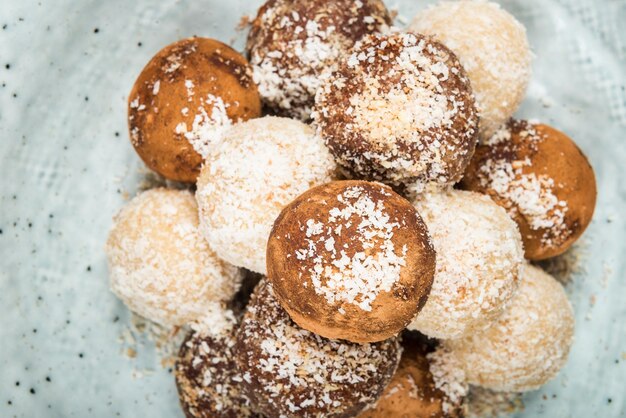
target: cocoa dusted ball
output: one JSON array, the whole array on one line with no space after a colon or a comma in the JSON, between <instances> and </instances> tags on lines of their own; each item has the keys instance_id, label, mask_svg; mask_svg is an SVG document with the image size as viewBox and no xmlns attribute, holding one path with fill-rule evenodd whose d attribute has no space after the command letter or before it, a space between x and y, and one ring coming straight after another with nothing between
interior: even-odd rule
<instances>
[{"instance_id":1,"label":"cocoa dusted ball","mask_svg":"<svg viewBox=\"0 0 626 418\"><path fill-rule=\"evenodd\" d=\"M235 123L260 116L261 106L257 88L252 79L252 70L245 58L228 46L216 40L203 38L191 38L178 41L164 48L155 55L141 72L129 95L128 118L131 141L136 151L148 167L170 180L185 182L195 182L203 160L224 129Z\"/></svg>"},{"instance_id":2,"label":"cocoa dusted ball","mask_svg":"<svg viewBox=\"0 0 626 418\"><path fill-rule=\"evenodd\" d=\"M325 417L346 418L355 416L367 406L375 402L391 379L400 359L400 346L397 338L371 344L359 344L327 339L298 327L281 307L275 297L271 284L264 280L256 288L239 329L235 351L238 365L242 373L244 394L250 398L263 415L270 417L301 418Z\"/></svg>"},{"instance_id":3,"label":"cocoa dusted ball","mask_svg":"<svg viewBox=\"0 0 626 418\"><path fill-rule=\"evenodd\" d=\"M254 412L250 401L241 389L243 378L236 364L234 356L236 328L231 327L224 329L220 333L206 334L191 331L181 346L175 370L175 376L181 404L186 417L191 418L250 418L262 416Z\"/></svg>"},{"instance_id":4,"label":"cocoa dusted ball","mask_svg":"<svg viewBox=\"0 0 626 418\"><path fill-rule=\"evenodd\" d=\"M505 208L518 225L524 243L526 259L539 260L562 254L581 236L592 219L597 195L594 172L587 159L573 141L563 133L547 125L537 124L522 120L512 120L478 148L462 182L462 188L487 194L497 203Z\"/></svg>"},{"instance_id":5,"label":"cocoa dusted ball","mask_svg":"<svg viewBox=\"0 0 626 418\"><path fill-rule=\"evenodd\" d=\"M386 29L391 20L387 10L381 0L332 0L268 0L259 10L248 37L247 48L254 71L254 77L265 105L276 114L295 118L307 121L310 117L315 94L321 84L323 74L336 70L341 57L353 47L355 42L365 35Z\"/></svg>"},{"instance_id":6,"label":"cocoa dusted ball","mask_svg":"<svg viewBox=\"0 0 626 418\"><path fill-rule=\"evenodd\" d=\"M389 35L369 35L358 43L352 53L324 84L317 94L313 116L319 135L324 139L339 164L355 177L379 180L393 185L404 184L413 192L419 192L425 188L446 188L460 180L474 151L478 136L478 118L470 83L456 56L441 43L417 34L407 33L396 33Z\"/></svg>"},{"instance_id":7,"label":"cocoa dusted ball","mask_svg":"<svg viewBox=\"0 0 626 418\"><path fill-rule=\"evenodd\" d=\"M421 341L408 341L403 338L403 351L400 363L391 381L375 405L365 410L357 418L452 418L462 416L460 406L467 392L468 387L464 380L466 376L454 357L443 355L440 351L432 353L425 343Z\"/></svg>"},{"instance_id":8,"label":"cocoa dusted ball","mask_svg":"<svg viewBox=\"0 0 626 418\"><path fill-rule=\"evenodd\" d=\"M435 253L426 227L415 208L406 200L382 184L362 181L337 181L310 189L285 207L275 222L267 246L267 262L268 278L273 285L278 300L296 323L306 329L328 338L336 338L356 342L380 341L396 335L407 326L425 303L431 288L435 267Z\"/></svg>"}]
</instances>

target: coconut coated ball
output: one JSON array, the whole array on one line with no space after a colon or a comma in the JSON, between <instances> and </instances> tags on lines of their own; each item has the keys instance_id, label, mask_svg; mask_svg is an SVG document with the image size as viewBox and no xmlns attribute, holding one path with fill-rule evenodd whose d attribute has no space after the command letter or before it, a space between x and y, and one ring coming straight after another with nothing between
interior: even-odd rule
<instances>
[{"instance_id":1,"label":"coconut coated ball","mask_svg":"<svg viewBox=\"0 0 626 418\"><path fill-rule=\"evenodd\" d=\"M526 258L533 260L540 260L562 254L581 236L591 221L595 207L597 191L594 172L586 157L571 139L563 133L547 125L520 120L510 120L508 124L478 147L462 182L463 188L489 195L496 203L505 208L518 225L524 242Z\"/></svg>"},{"instance_id":2,"label":"coconut coated ball","mask_svg":"<svg viewBox=\"0 0 626 418\"><path fill-rule=\"evenodd\" d=\"M325 417L352 418L377 399L391 379L400 359L401 349L397 338L371 344L359 344L327 339L298 327L281 307L275 297L271 284L263 280L256 289L242 321L238 334L235 352L237 363L243 375L242 389L245 393L266 417L303 418Z\"/></svg>"},{"instance_id":3,"label":"coconut coated ball","mask_svg":"<svg viewBox=\"0 0 626 418\"><path fill-rule=\"evenodd\" d=\"M126 205L115 218L106 246L110 275L111 289L131 310L148 319L163 325L177 326L193 322L201 322L210 313L221 312L221 305L231 300L238 289L242 278L240 270L219 259L209 247L199 232L197 206L191 192L159 188L143 192Z\"/></svg>"},{"instance_id":4,"label":"coconut coated ball","mask_svg":"<svg viewBox=\"0 0 626 418\"><path fill-rule=\"evenodd\" d=\"M243 377L236 364L234 355L236 327L231 326L219 333L207 334L191 331L180 347L175 369L176 382L181 404L186 417L191 418L259 418L262 416L254 412L254 408L248 397L243 394L241 389Z\"/></svg>"},{"instance_id":5,"label":"coconut coated ball","mask_svg":"<svg viewBox=\"0 0 626 418\"><path fill-rule=\"evenodd\" d=\"M574 328L574 320L573 311L561 284L541 269L528 264L524 268L519 288L504 314L487 330L471 335L459 340L449 341L445 343L463 365L467 378L470 383L497 391L518 392L533 390L543 385L556 376L565 363L573 340Z\"/></svg>"},{"instance_id":6,"label":"coconut coated ball","mask_svg":"<svg viewBox=\"0 0 626 418\"><path fill-rule=\"evenodd\" d=\"M532 55L524 26L496 3L485 1L443 1L417 14L410 25L409 30L434 37L451 49L458 57L466 72L475 95L480 114L480 128L481 136L488 137L515 112L524 98L530 78Z\"/></svg>"},{"instance_id":7,"label":"coconut coated ball","mask_svg":"<svg viewBox=\"0 0 626 418\"><path fill-rule=\"evenodd\" d=\"M443 356L438 352L431 353L425 344L403 339L403 351L400 363L391 381L377 402L360 414L357 418L452 418L462 416L460 412L460 406L467 392L467 385L464 380L465 375L462 369L458 367L458 361L450 356Z\"/></svg>"},{"instance_id":8,"label":"coconut coated ball","mask_svg":"<svg viewBox=\"0 0 626 418\"><path fill-rule=\"evenodd\" d=\"M131 141L136 151L148 167L170 180L185 182L194 182L199 174L201 165L208 151L219 138L223 130L235 123L260 116L261 109L260 98L252 77L252 70L245 58L228 46L216 40L204 38L189 38L174 43L161 50L150 60L137 79L129 96L128 118Z\"/></svg>"},{"instance_id":9,"label":"coconut coated ball","mask_svg":"<svg viewBox=\"0 0 626 418\"><path fill-rule=\"evenodd\" d=\"M310 117L315 94L321 84L323 75L336 69L342 56L348 53L356 41L365 35L386 29L391 20L386 8L381 0L332 0L269 0L264 3L253 22L248 38L247 49L254 72L254 79L258 86L264 104L274 113L307 121Z\"/></svg>"},{"instance_id":10,"label":"coconut coated ball","mask_svg":"<svg viewBox=\"0 0 626 418\"><path fill-rule=\"evenodd\" d=\"M452 190L448 192L424 195L415 201L415 206L429 229L437 255L435 275L432 290L424 307L408 328L417 330L433 338L452 339L472 334L487 327L500 315L516 290L523 263L523 249L520 234L515 223L510 219L505 210L497 205L487 196L471 192Z\"/></svg>"},{"instance_id":11,"label":"coconut coated ball","mask_svg":"<svg viewBox=\"0 0 626 418\"><path fill-rule=\"evenodd\" d=\"M208 156L198 181L196 196L200 211L200 227L208 243L218 256L231 263L264 274L266 270L265 254L267 241L274 221L282 209L297 196L312 187L329 181L335 176L336 166L322 140L315 136L313 129L301 122L285 118L263 117L235 125L224 133L223 139Z\"/></svg>"},{"instance_id":12,"label":"coconut coated ball","mask_svg":"<svg viewBox=\"0 0 626 418\"><path fill-rule=\"evenodd\" d=\"M388 183L393 185L408 184L418 192L425 188L444 188L459 181L473 153L477 140L478 118L469 81L456 56L439 42L412 33L396 33L388 35L369 35L359 42L351 54L325 82L316 95L313 117L319 134L323 137L338 163L347 170L349 176Z\"/></svg>"},{"instance_id":13,"label":"coconut coated ball","mask_svg":"<svg viewBox=\"0 0 626 418\"><path fill-rule=\"evenodd\" d=\"M362 181L336 181L314 188L306 192L287 205L275 222L267 246L268 279L273 284L277 299L295 322L302 327L327 338L343 339L358 343L381 341L396 335L406 327L425 303L432 284L435 267L435 255L426 226L411 203L382 184Z\"/></svg>"}]
</instances>

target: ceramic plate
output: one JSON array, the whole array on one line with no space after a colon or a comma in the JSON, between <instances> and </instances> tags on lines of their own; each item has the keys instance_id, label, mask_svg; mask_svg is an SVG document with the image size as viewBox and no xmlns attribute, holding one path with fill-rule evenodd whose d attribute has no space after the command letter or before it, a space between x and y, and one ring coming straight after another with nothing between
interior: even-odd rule
<instances>
[{"instance_id":1,"label":"ceramic plate","mask_svg":"<svg viewBox=\"0 0 626 418\"><path fill-rule=\"evenodd\" d=\"M241 48L245 34L236 30L242 15L254 15L260 2L247 0L155 1L1 0L0 5L0 417L182 417L171 370L162 359L168 345L157 350L147 334L109 290L103 245L114 214L145 180L145 170L130 145L126 128L126 97L136 77L151 56L168 43L192 35L215 37ZM626 182L622 177L626 160L626 0L523 0L503 2L503 6L525 24L535 54L534 77L519 116L543 120L569 133L588 156L598 175L599 197L594 220L578 246L562 263L575 271L566 287L576 311L576 339L567 366L551 384L524 396L525 411L514 413L515 417L625 417L626 371L626 288L624 260L626 253ZM400 26L429 1L388 1L388 7L398 9Z\"/></svg>"}]
</instances>

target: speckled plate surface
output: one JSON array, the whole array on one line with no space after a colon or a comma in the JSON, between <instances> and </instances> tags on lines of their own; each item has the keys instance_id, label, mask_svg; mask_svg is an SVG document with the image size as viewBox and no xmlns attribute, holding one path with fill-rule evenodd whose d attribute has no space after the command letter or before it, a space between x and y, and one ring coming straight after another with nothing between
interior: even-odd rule
<instances>
[{"instance_id":1,"label":"speckled plate surface","mask_svg":"<svg viewBox=\"0 0 626 418\"><path fill-rule=\"evenodd\" d=\"M129 196L134 195L145 174L127 138L125 99L137 74L153 54L168 43L193 34L217 38L241 47L243 34L235 29L242 15L255 13L259 2L247 0L159 1L1 0L0 13L0 417L181 417L173 377L145 336L133 342L130 313L109 292L103 246L113 215ZM541 119L569 133L592 160L599 185L598 205L593 223L577 248L581 267L566 287L577 312L576 340L567 366L551 384L524 397L525 411L514 414L518 417L626 417L626 283L624 257L626 253L626 183L623 179L626 154L626 0L521 0L502 3L526 25L535 55L534 78L519 116ZM388 5L407 18L430 2L388 0Z\"/></svg>"}]
</instances>

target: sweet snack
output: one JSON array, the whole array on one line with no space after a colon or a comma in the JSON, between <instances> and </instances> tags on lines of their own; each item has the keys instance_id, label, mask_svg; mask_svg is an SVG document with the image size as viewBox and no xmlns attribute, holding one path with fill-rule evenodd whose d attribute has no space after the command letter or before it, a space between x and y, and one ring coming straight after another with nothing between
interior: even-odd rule
<instances>
[{"instance_id":1,"label":"sweet snack","mask_svg":"<svg viewBox=\"0 0 626 418\"><path fill-rule=\"evenodd\" d=\"M220 310L221 304L229 301L237 291L242 277L239 270L217 258L198 231L197 205L191 192L159 188L143 192L126 205L116 217L106 245L110 274L111 289L131 310L161 325L181 325L202 320L210 313Z\"/></svg>"},{"instance_id":2,"label":"sweet snack","mask_svg":"<svg viewBox=\"0 0 626 418\"><path fill-rule=\"evenodd\" d=\"M243 377L237 366L234 356L235 340L235 328L231 327L218 334L206 335L196 332L192 332L187 336L180 349L175 369L176 382L182 408L187 418L259 418L262 416L254 412L254 408L247 396L242 393L242 385Z\"/></svg>"},{"instance_id":3,"label":"sweet snack","mask_svg":"<svg viewBox=\"0 0 626 418\"><path fill-rule=\"evenodd\" d=\"M524 26L496 3L485 1L443 1L418 13L409 26L409 30L434 37L448 47L457 55L469 78L480 112L480 127L481 137L487 138L514 113L524 98L530 78L532 55Z\"/></svg>"},{"instance_id":4,"label":"sweet snack","mask_svg":"<svg viewBox=\"0 0 626 418\"><path fill-rule=\"evenodd\" d=\"M317 138L311 128L301 122L285 118L263 117L235 125L224 133L223 139L209 155L198 179L196 197L199 205L201 230L209 244L218 256L231 263L259 273L265 273L265 248L274 221L285 205L311 187L330 181L335 175L336 165L321 139Z\"/></svg>"},{"instance_id":5,"label":"sweet snack","mask_svg":"<svg viewBox=\"0 0 626 418\"><path fill-rule=\"evenodd\" d=\"M530 76L531 53L524 28L512 15L487 0L444 1L417 14L406 32L388 27L393 19L381 0L265 0L251 26L246 48L250 61L226 45L213 39L191 37L165 47L142 70L127 101L131 143L148 166L169 180L195 183L195 192L158 188L137 195L116 217L106 245L112 291L132 310L155 322L167 352L184 337L174 371L181 405L187 418L424 418L503 415L502 402L552 380L566 361L573 338L574 316L562 286L548 274L523 259L540 260L564 253L590 224L596 200L595 176L587 160L571 139L551 126L510 118L524 97Z\"/></svg>"},{"instance_id":6,"label":"sweet snack","mask_svg":"<svg viewBox=\"0 0 626 418\"><path fill-rule=\"evenodd\" d=\"M377 402L358 416L358 418L450 418L462 416L460 412L460 406L467 388L463 382L464 374L462 369L451 370L446 358L434 357L428 354L426 345L413 342L409 343L403 340L403 351L400 363L391 381ZM433 368L441 382L436 382L432 373ZM455 379L453 375L456 371L461 380ZM437 383L442 387L446 386L447 391L439 389Z\"/></svg>"},{"instance_id":7,"label":"sweet snack","mask_svg":"<svg viewBox=\"0 0 626 418\"><path fill-rule=\"evenodd\" d=\"M327 338L343 339L359 343L380 341L397 335L419 311L428 297L435 268L435 256L426 227L413 206L406 200L382 184L362 181L337 181L310 189L285 207L275 222L267 246L267 260L268 280L273 284L277 299L295 322L302 327Z\"/></svg>"},{"instance_id":8,"label":"sweet snack","mask_svg":"<svg viewBox=\"0 0 626 418\"><path fill-rule=\"evenodd\" d=\"M262 280L254 293L238 332L235 353L238 365L242 373L244 394L250 398L262 414L269 417L301 418L320 417L353 417L376 400L389 382L399 362L401 351L397 338L371 344L360 344L326 339L297 326L276 300L271 284Z\"/></svg>"},{"instance_id":9,"label":"sweet snack","mask_svg":"<svg viewBox=\"0 0 626 418\"><path fill-rule=\"evenodd\" d=\"M503 209L494 203L486 196L471 192L453 190L443 193L426 194L415 201L415 206L429 229L437 255L435 276L432 289L425 306L408 327L435 338L452 339L472 334L489 326L503 311L507 303L514 295L523 263L523 251L521 237L515 224Z\"/></svg>"},{"instance_id":10,"label":"sweet snack","mask_svg":"<svg viewBox=\"0 0 626 418\"><path fill-rule=\"evenodd\" d=\"M540 260L562 254L580 237L592 219L597 195L594 172L584 154L568 136L550 126L521 120L510 120L507 125L478 147L462 182L464 188L489 195L497 203L504 208L517 223L521 232L527 259Z\"/></svg>"},{"instance_id":11,"label":"sweet snack","mask_svg":"<svg viewBox=\"0 0 626 418\"><path fill-rule=\"evenodd\" d=\"M216 40L204 38L187 38L174 43L159 51L144 68L135 83L128 99L128 118L131 141L136 151L148 167L170 180L185 182L195 182L204 158L224 129L234 123L257 117L261 114L260 98L252 77L252 70L245 58L228 46Z\"/></svg>"},{"instance_id":12,"label":"sweet snack","mask_svg":"<svg viewBox=\"0 0 626 418\"><path fill-rule=\"evenodd\" d=\"M482 386L497 391L526 391L533 390L544 384L555 376L565 363L573 340L574 326L573 311L561 284L539 268L527 264L524 268L519 288L504 314L487 330L471 335L459 340L447 341L446 345L460 361L465 371L469 383Z\"/></svg>"},{"instance_id":13,"label":"sweet snack","mask_svg":"<svg viewBox=\"0 0 626 418\"><path fill-rule=\"evenodd\" d=\"M392 184L410 184L418 191L426 187L444 188L460 180L474 150L477 139L478 119L471 88L464 71L455 55L439 42L413 33L395 33L388 35L369 35L358 43L352 53L318 90L313 116L318 132L324 139L339 164L355 177L378 180Z\"/></svg>"},{"instance_id":14,"label":"sweet snack","mask_svg":"<svg viewBox=\"0 0 626 418\"><path fill-rule=\"evenodd\" d=\"M367 34L385 30L391 19L382 1L378 0L333 0L268 0L263 4L252 24L246 47L254 70L254 79L258 86L264 104L274 113L307 121L310 117L315 94L322 82L322 74L334 71L342 57L350 51L355 42Z\"/></svg>"}]
</instances>

